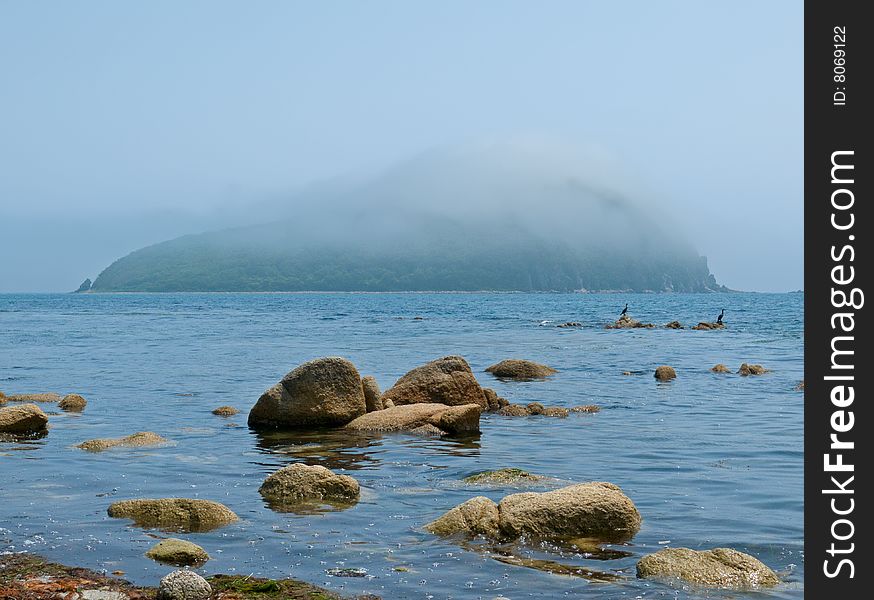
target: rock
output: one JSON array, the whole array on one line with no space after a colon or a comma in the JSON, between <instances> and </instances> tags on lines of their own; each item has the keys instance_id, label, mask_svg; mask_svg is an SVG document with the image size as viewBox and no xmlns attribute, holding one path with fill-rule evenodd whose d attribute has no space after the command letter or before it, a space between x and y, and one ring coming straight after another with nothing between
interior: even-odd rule
<instances>
[{"instance_id":1,"label":"rock","mask_svg":"<svg viewBox=\"0 0 874 600\"><path fill-rule=\"evenodd\" d=\"M391 399L396 406L419 403L436 403L454 406L469 404L477 404L484 410L488 410L488 402L483 391L464 358L457 356L448 356L433 361L410 371L402 377L388 390L383 395L383 401Z\"/></svg>"},{"instance_id":2,"label":"rock","mask_svg":"<svg viewBox=\"0 0 874 600\"><path fill-rule=\"evenodd\" d=\"M1 406L7 403L7 398L5 394L1 391L0 392L0 406Z\"/></svg>"},{"instance_id":3,"label":"rock","mask_svg":"<svg viewBox=\"0 0 874 600\"><path fill-rule=\"evenodd\" d=\"M743 376L756 375L761 375L770 372L761 365L755 364L751 364L743 363L739 369L737 373Z\"/></svg>"},{"instance_id":4,"label":"rock","mask_svg":"<svg viewBox=\"0 0 874 600\"><path fill-rule=\"evenodd\" d=\"M394 402L390 399L383 399L383 409L389 408L393 408L395 406Z\"/></svg>"},{"instance_id":5,"label":"rock","mask_svg":"<svg viewBox=\"0 0 874 600\"><path fill-rule=\"evenodd\" d=\"M428 403L401 405L366 414L357 418L347 425L347 429L362 431L414 431L423 426L431 426L439 430L416 431L420 433L461 434L478 432L481 409L479 405L473 404L458 406L447 406L443 404Z\"/></svg>"},{"instance_id":6,"label":"rock","mask_svg":"<svg viewBox=\"0 0 874 600\"><path fill-rule=\"evenodd\" d=\"M486 400L487 406L489 411L495 411L501 408L498 395L493 389L489 388L484 388L483 390ZM0 402L2 402L1 398Z\"/></svg>"},{"instance_id":7,"label":"rock","mask_svg":"<svg viewBox=\"0 0 874 600\"><path fill-rule=\"evenodd\" d=\"M624 376L631 376L635 374L631 371L625 371L621 374Z\"/></svg>"},{"instance_id":8,"label":"rock","mask_svg":"<svg viewBox=\"0 0 874 600\"><path fill-rule=\"evenodd\" d=\"M678 321L675 320L668 323L664 326L665 328L672 329L683 329L683 328L682 324Z\"/></svg>"},{"instance_id":9,"label":"rock","mask_svg":"<svg viewBox=\"0 0 874 600\"><path fill-rule=\"evenodd\" d=\"M23 405L0 408L0 432L4 433L23 434L43 431L47 428L48 418L42 410L34 404L25 404Z\"/></svg>"},{"instance_id":10,"label":"rock","mask_svg":"<svg viewBox=\"0 0 874 600\"><path fill-rule=\"evenodd\" d=\"M562 407L545 407L541 413L544 416L551 417L555 417L564 418L570 415L570 410Z\"/></svg>"},{"instance_id":11,"label":"rock","mask_svg":"<svg viewBox=\"0 0 874 600\"><path fill-rule=\"evenodd\" d=\"M663 365L656 368L654 375L657 380L664 381L671 380L676 378L676 373L673 367Z\"/></svg>"},{"instance_id":12,"label":"rock","mask_svg":"<svg viewBox=\"0 0 874 600\"><path fill-rule=\"evenodd\" d=\"M88 440L77 445L76 447L87 451L98 452L115 447L122 447L129 448L154 446L166 444L170 441L152 432L138 432L125 437L117 438L105 438Z\"/></svg>"},{"instance_id":13,"label":"rock","mask_svg":"<svg viewBox=\"0 0 874 600\"><path fill-rule=\"evenodd\" d=\"M366 404L360 376L354 365L348 360L336 357L318 359L302 364L284 376L280 383L267 390L259 399L249 413L248 424L254 428L305 428L342 426L366 412Z\"/></svg>"},{"instance_id":14,"label":"rock","mask_svg":"<svg viewBox=\"0 0 874 600\"><path fill-rule=\"evenodd\" d=\"M208 600L212 593L212 589L209 583L202 577L193 571L185 570L177 570L169 574L161 579L156 596L156 600Z\"/></svg>"},{"instance_id":15,"label":"rock","mask_svg":"<svg viewBox=\"0 0 874 600\"><path fill-rule=\"evenodd\" d=\"M213 530L238 520L237 515L223 504L207 500L180 498L164 498L160 499L138 499L115 502L108 507L108 516L115 518L125 518L133 520L136 525L141 527L190 532L201 532Z\"/></svg>"},{"instance_id":16,"label":"rock","mask_svg":"<svg viewBox=\"0 0 874 600\"><path fill-rule=\"evenodd\" d=\"M536 475L517 468L503 468L492 471L485 471L473 474L464 478L463 481L470 484L497 484L502 485L524 483L534 483L542 481L547 478L540 475Z\"/></svg>"},{"instance_id":17,"label":"rock","mask_svg":"<svg viewBox=\"0 0 874 600\"><path fill-rule=\"evenodd\" d=\"M698 325L692 327L691 329L696 330L711 330L722 329L726 326L722 323L712 322L699 322Z\"/></svg>"},{"instance_id":18,"label":"rock","mask_svg":"<svg viewBox=\"0 0 874 600\"><path fill-rule=\"evenodd\" d=\"M233 416L239 413L239 410L236 408L231 406L225 405L226 406L221 406L211 411L214 415L218 416L227 417Z\"/></svg>"},{"instance_id":19,"label":"rock","mask_svg":"<svg viewBox=\"0 0 874 600\"><path fill-rule=\"evenodd\" d=\"M311 466L300 463L296 463L278 470L267 477L259 489L262 496L270 503L272 508L290 508L308 502L324 502L328 504L337 504L348 505L357 502L360 494L360 486L354 478L346 475L339 475L322 466Z\"/></svg>"},{"instance_id":20,"label":"rock","mask_svg":"<svg viewBox=\"0 0 874 600\"><path fill-rule=\"evenodd\" d=\"M556 326L556 327L561 328L575 328L582 327L582 323L578 322L566 322Z\"/></svg>"},{"instance_id":21,"label":"rock","mask_svg":"<svg viewBox=\"0 0 874 600\"><path fill-rule=\"evenodd\" d=\"M731 370L725 365L721 363L714 365L710 370L715 373L731 373Z\"/></svg>"},{"instance_id":22,"label":"rock","mask_svg":"<svg viewBox=\"0 0 874 600\"><path fill-rule=\"evenodd\" d=\"M91 290L92 282L90 278L86 278L74 293L82 293Z\"/></svg>"},{"instance_id":23,"label":"rock","mask_svg":"<svg viewBox=\"0 0 874 600\"><path fill-rule=\"evenodd\" d=\"M541 493L528 492L508 495L497 505L486 497L477 497L455 507L425 527L429 531L438 535L452 535L457 534L482 535L499 540L511 540L523 537L536 540L568 540L578 538L591 538L607 542L621 542L632 538L640 528L641 518L632 501L615 485L603 482L590 482Z\"/></svg>"},{"instance_id":24,"label":"rock","mask_svg":"<svg viewBox=\"0 0 874 600\"><path fill-rule=\"evenodd\" d=\"M529 415L540 415L544 413L545 407L540 403L536 402L532 402L527 404L525 408Z\"/></svg>"},{"instance_id":25,"label":"rock","mask_svg":"<svg viewBox=\"0 0 874 600\"><path fill-rule=\"evenodd\" d=\"M107 590L82 590L78 596L80 600L128 600L129 596L122 592Z\"/></svg>"},{"instance_id":26,"label":"rock","mask_svg":"<svg viewBox=\"0 0 874 600\"><path fill-rule=\"evenodd\" d=\"M769 587L777 584L781 581L773 571L757 559L749 555L727 548L718 548L706 551L698 551L685 548L667 548L641 558L637 565L637 577L642 578L678 578L686 582L710 587L731 588Z\"/></svg>"},{"instance_id":27,"label":"rock","mask_svg":"<svg viewBox=\"0 0 874 600\"><path fill-rule=\"evenodd\" d=\"M497 414L504 416L530 416L527 408L521 405L515 404L510 404L498 410Z\"/></svg>"},{"instance_id":28,"label":"rock","mask_svg":"<svg viewBox=\"0 0 874 600\"><path fill-rule=\"evenodd\" d=\"M201 565L209 560L209 556L205 550L199 546L191 542L175 538L167 538L159 542L151 548L144 555L156 561L182 566L183 565Z\"/></svg>"},{"instance_id":29,"label":"rock","mask_svg":"<svg viewBox=\"0 0 874 600\"><path fill-rule=\"evenodd\" d=\"M33 403L37 402L46 403L58 403L63 399L58 393L29 393L27 394L16 394L7 396L7 401L16 402L24 402Z\"/></svg>"},{"instance_id":30,"label":"rock","mask_svg":"<svg viewBox=\"0 0 874 600\"><path fill-rule=\"evenodd\" d=\"M794 391L804 391L805 389L805 384L804 380L802 380L794 387Z\"/></svg>"},{"instance_id":31,"label":"rock","mask_svg":"<svg viewBox=\"0 0 874 600\"><path fill-rule=\"evenodd\" d=\"M436 535L449 536L457 534L471 535L482 535L492 538L499 538L499 514L498 505L487 497L477 496L453 508L434 521L424 526L426 530Z\"/></svg>"},{"instance_id":32,"label":"rock","mask_svg":"<svg viewBox=\"0 0 874 600\"><path fill-rule=\"evenodd\" d=\"M609 324L605 327L608 329L637 328L653 328L654 324L644 324L634 319L627 315L623 315L611 325Z\"/></svg>"},{"instance_id":33,"label":"rock","mask_svg":"<svg viewBox=\"0 0 874 600\"><path fill-rule=\"evenodd\" d=\"M367 412L371 412L381 410L384 408L379 387L375 378L371 376L365 376L361 381L365 402Z\"/></svg>"},{"instance_id":34,"label":"rock","mask_svg":"<svg viewBox=\"0 0 874 600\"><path fill-rule=\"evenodd\" d=\"M581 405L583 406L578 406L570 408L570 412L585 413L595 413L600 411L600 407L596 405Z\"/></svg>"},{"instance_id":35,"label":"rock","mask_svg":"<svg viewBox=\"0 0 874 600\"><path fill-rule=\"evenodd\" d=\"M507 359L488 367L485 371L490 373L496 377L503 379L528 380L547 378L558 371L546 365L527 360L513 359Z\"/></svg>"},{"instance_id":36,"label":"rock","mask_svg":"<svg viewBox=\"0 0 874 600\"><path fill-rule=\"evenodd\" d=\"M83 410L87 404L85 398L77 394L68 394L61 399L59 403L59 409L66 411L79 412Z\"/></svg>"}]
</instances>

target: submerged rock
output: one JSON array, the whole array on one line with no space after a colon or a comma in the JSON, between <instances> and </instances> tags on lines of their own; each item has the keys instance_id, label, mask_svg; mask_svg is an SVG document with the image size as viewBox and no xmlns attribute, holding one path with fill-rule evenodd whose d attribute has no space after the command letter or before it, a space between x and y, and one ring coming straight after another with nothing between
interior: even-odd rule
<instances>
[{"instance_id":1,"label":"submerged rock","mask_svg":"<svg viewBox=\"0 0 874 600\"><path fill-rule=\"evenodd\" d=\"M87 404L86 399L80 395L76 394L68 394L61 399L59 403L59 409L66 411L79 412L83 410Z\"/></svg>"},{"instance_id":2,"label":"submerged rock","mask_svg":"<svg viewBox=\"0 0 874 600\"><path fill-rule=\"evenodd\" d=\"M479 425L481 409L479 405L473 404L458 406L447 406L443 404L427 403L395 406L363 415L346 425L347 429L359 431L415 431L419 433L454 434L474 433L479 431Z\"/></svg>"},{"instance_id":3,"label":"submerged rock","mask_svg":"<svg viewBox=\"0 0 874 600\"><path fill-rule=\"evenodd\" d=\"M619 542L629 540L640 529L641 517L633 503L617 486L604 482L590 482L541 493L528 492L508 495L497 504L485 497L474 498L452 509L436 520L425 526L426 530L439 535L484 535L491 538L509 540L522 537L549 540L567 540L577 538L591 538L604 541Z\"/></svg>"},{"instance_id":4,"label":"submerged rock","mask_svg":"<svg viewBox=\"0 0 874 600\"><path fill-rule=\"evenodd\" d=\"M657 380L664 381L671 380L676 378L676 372L673 367L668 366L664 365L656 368L654 376Z\"/></svg>"},{"instance_id":5,"label":"submerged rock","mask_svg":"<svg viewBox=\"0 0 874 600\"><path fill-rule=\"evenodd\" d=\"M736 588L769 587L777 584L781 581L773 571L757 559L747 554L726 548L718 548L706 551L698 551L685 548L667 548L644 557L637 563L637 576L641 578L677 578L689 583L718 588Z\"/></svg>"},{"instance_id":6,"label":"submerged rock","mask_svg":"<svg viewBox=\"0 0 874 600\"><path fill-rule=\"evenodd\" d=\"M761 365L755 364L751 364L743 363L739 369L737 373L743 376L756 375L761 375L770 372Z\"/></svg>"},{"instance_id":7,"label":"submerged rock","mask_svg":"<svg viewBox=\"0 0 874 600\"><path fill-rule=\"evenodd\" d=\"M107 512L110 517L132 519L137 526L189 532L205 532L224 526L238 520L237 515L221 503L200 499L174 498L163 498L161 499L136 499L116 502L110 505Z\"/></svg>"},{"instance_id":8,"label":"submerged rock","mask_svg":"<svg viewBox=\"0 0 874 600\"><path fill-rule=\"evenodd\" d=\"M714 365L710 370L715 373L731 373L731 370L725 365L721 363Z\"/></svg>"},{"instance_id":9,"label":"submerged rock","mask_svg":"<svg viewBox=\"0 0 874 600\"><path fill-rule=\"evenodd\" d=\"M557 370L546 365L527 360L515 359L508 359L492 365L484 370L490 373L496 377L506 379L526 380L543 379L557 372Z\"/></svg>"},{"instance_id":10,"label":"submerged rock","mask_svg":"<svg viewBox=\"0 0 874 600\"><path fill-rule=\"evenodd\" d=\"M365 376L361 381L365 402L367 412L371 412L381 410L384 408L378 383L373 376Z\"/></svg>"},{"instance_id":11,"label":"submerged rock","mask_svg":"<svg viewBox=\"0 0 874 600\"><path fill-rule=\"evenodd\" d=\"M302 428L342 426L366 412L366 404L360 376L354 365L344 358L330 357L318 359L302 364L284 376L280 383L267 390L259 399L249 413L248 425L255 428Z\"/></svg>"},{"instance_id":12,"label":"submerged rock","mask_svg":"<svg viewBox=\"0 0 874 600\"><path fill-rule=\"evenodd\" d=\"M556 326L556 327L561 328L579 328L583 326L582 322L578 322L572 321L574 322L567 322L557 325Z\"/></svg>"},{"instance_id":13,"label":"submerged rock","mask_svg":"<svg viewBox=\"0 0 874 600\"><path fill-rule=\"evenodd\" d=\"M683 328L682 324L678 321L675 320L670 322L664 325L666 326L663 327L670 329L683 329Z\"/></svg>"},{"instance_id":14,"label":"submerged rock","mask_svg":"<svg viewBox=\"0 0 874 600\"><path fill-rule=\"evenodd\" d=\"M622 315L619 319L612 324L607 324L606 329L640 328L651 328L655 327L652 323L646 324L640 322L627 315Z\"/></svg>"},{"instance_id":15,"label":"submerged rock","mask_svg":"<svg viewBox=\"0 0 874 600\"><path fill-rule=\"evenodd\" d=\"M40 432L45 430L48 422L48 418L42 410L34 404L23 404L25 405L11 406L0 408L0 432L4 433L21 434Z\"/></svg>"},{"instance_id":16,"label":"submerged rock","mask_svg":"<svg viewBox=\"0 0 874 600\"><path fill-rule=\"evenodd\" d=\"M541 413L543 416L552 417L564 418L569 416L570 410L566 408L562 407L545 407Z\"/></svg>"},{"instance_id":17,"label":"submerged rock","mask_svg":"<svg viewBox=\"0 0 874 600\"><path fill-rule=\"evenodd\" d=\"M239 413L239 410L236 408L231 406L225 405L226 406L221 406L211 411L214 415L218 416L227 417L233 416Z\"/></svg>"},{"instance_id":18,"label":"submerged rock","mask_svg":"<svg viewBox=\"0 0 874 600\"><path fill-rule=\"evenodd\" d=\"M465 359L459 356L446 356L411 370L403 376L389 389L382 395L383 401L391 400L395 406L420 403L436 403L454 406L469 404L477 404L484 410L488 410L488 402L482 389Z\"/></svg>"},{"instance_id":19,"label":"submerged rock","mask_svg":"<svg viewBox=\"0 0 874 600\"><path fill-rule=\"evenodd\" d=\"M572 407L569 412L584 413L595 413L601 410L598 405L582 405L580 406Z\"/></svg>"},{"instance_id":20,"label":"submerged rock","mask_svg":"<svg viewBox=\"0 0 874 600\"><path fill-rule=\"evenodd\" d=\"M492 471L484 471L467 476L462 480L466 483L473 484L498 484L503 485L507 484L530 483L534 483L546 480L543 476L530 473L518 468L503 468Z\"/></svg>"},{"instance_id":21,"label":"submerged rock","mask_svg":"<svg viewBox=\"0 0 874 600\"><path fill-rule=\"evenodd\" d=\"M151 548L145 554L147 557L157 561L181 566L184 565L201 565L209 560L209 555L203 548L191 542L175 538L167 538L159 542Z\"/></svg>"},{"instance_id":22,"label":"submerged rock","mask_svg":"<svg viewBox=\"0 0 874 600\"><path fill-rule=\"evenodd\" d=\"M105 438L88 440L77 445L76 447L87 451L96 452L103 451L115 447L122 447L129 448L154 446L166 444L168 440L153 432L139 432L125 437L117 438Z\"/></svg>"},{"instance_id":23,"label":"submerged rock","mask_svg":"<svg viewBox=\"0 0 874 600\"><path fill-rule=\"evenodd\" d=\"M711 330L722 329L726 326L722 323L714 322L699 322L698 325L692 327L691 329L696 330Z\"/></svg>"},{"instance_id":24,"label":"submerged rock","mask_svg":"<svg viewBox=\"0 0 874 600\"><path fill-rule=\"evenodd\" d=\"M267 477L258 490L273 508L291 508L302 503L315 502L350 504L357 502L360 494L360 486L354 478L346 475L339 475L322 466L315 465L311 466L297 463L278 470Z\"/></svg>"},{"instance_id":25,"label":"submerged rock","mask_svg":"<svg viewBox=\"0 0 874 600\"><path fill-rule=\"evenodd\" d=\"M202 577L193 571L185 570L177 570L162 578L157 591L156 600L208 600L212 593L212 589L209 583Z\"/></svg>"},{"instance_id":26,"label":"submerged rock","mask_svg":"<svg viewBox=\"0 0 874 600\"><path fill-rule=\"evenodd\" d=\"M13 402L42 403L59 403L63 397L56 393L48 392L50 393L36 393L16 394L10 395L6 397L7 401Z\"/></svg>"}]
</instances>

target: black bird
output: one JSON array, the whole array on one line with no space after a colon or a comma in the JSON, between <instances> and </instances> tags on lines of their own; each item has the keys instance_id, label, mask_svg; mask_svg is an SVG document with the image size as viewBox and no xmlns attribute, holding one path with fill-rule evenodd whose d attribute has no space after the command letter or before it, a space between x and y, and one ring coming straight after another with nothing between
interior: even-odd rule
<instances>
[{"instance_id":1,"label":"black bird","mask_svg":"<svg viewBox=\"0 0 874 600\"><path fill-rule=\"evenodd\" d=\"M724 315L724 308L723 308L718 316L717 321L718 324L722 324L722 322Z\"/></svg>"},{"instance_id":2,"label":"black bird","mask_svg":"<svg viewBox=\"0 0 874 600\"><path fill-rule=\"evenodd\" d=\"M627 314L628 308L628 304L627 302L623 310L621 312L619 317L624 316Z\"/></svg>"}]
</instances>

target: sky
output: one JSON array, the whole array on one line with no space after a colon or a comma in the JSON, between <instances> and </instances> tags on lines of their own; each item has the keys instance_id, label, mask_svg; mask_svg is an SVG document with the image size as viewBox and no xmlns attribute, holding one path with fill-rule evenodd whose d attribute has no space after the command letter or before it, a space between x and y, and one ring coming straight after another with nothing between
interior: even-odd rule
<instances>
[{"instance_id":1,"label":"sky","mask_svg":"<svg viewBox=\"0 0 874 600\"><path fill-rule=\"evenodd\" d=\"M707 259L719 282L737 290L786 291L803 289L802 141L802 5L792 1L714 3L670 1L498 1L243 1L57 2L0 0L0 292L69 291L133 249L184 234L264 220L260 207L295 198L320 181L378 173L430 149L485 139L557 139L563 146L593 149L610 160L612 177L629 180L650 212L676 226Z\"/></svg>"}]
</instances>

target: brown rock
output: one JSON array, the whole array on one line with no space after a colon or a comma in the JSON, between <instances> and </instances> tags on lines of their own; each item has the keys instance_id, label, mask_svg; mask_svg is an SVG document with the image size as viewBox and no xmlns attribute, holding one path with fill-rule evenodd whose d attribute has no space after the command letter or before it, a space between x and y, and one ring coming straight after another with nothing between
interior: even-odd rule
<instances>
[{"instance_id":1,"label":"brown rock","mask_svg":"<svg viewBox=\"0 0 874 600\"><path fill-rule=\"evenodd\" d=\"M737 589L774 586L781 582L773 571L757 559L749 555L727 548L718 548L706 551L698 551L685 548L667 548L644 557L637 563L637 577L642 578L680 579L686 582L709 587Z\"/></svg>"},{"instance_id":2,"label":"brown rock","mask_svg":"<svg viewBox=\"0 0 874 600\"><path fill-rule=\"evenodd\" d=\"M477 496L451 509L446 513L434 521L424 526L426 530L436 535L449 536L457 534L471 535L482 535L493 538L499 537L499 514L498 505L487 497Z\"/></svg>"},{"instance_id":3,"label":"brown rock","mask_svg":"<svg viewBox=\"0 0 874 600\"><path fill-rule=\"evenodd\" d=\"M524 406L516 404L510 404L498 410L497 414L504 416L529 416L528 409Z\"/></svg>"},{"instance_id":4,"label":"brown rock","mask_svg":"<svg viewBox=\"0 0 874 600\"><path fill-rule=\"evenodd\" d=\"M362 377L362 387L365 399L366 411L371 412L381 410L384 408L379 387L375 378L371 376Z\"/></svg>"},{"instance_id":5,"label":"brown rock","mask_svg":"<svg viewBox=\"0 0 874 600\"><path fill-rule=\"evenodd\" d=\"M221 406L211 411L214 415L218 416L227 417L233 416L239 413L238 409L232 406L224 405L226 406Z\"/></svg>"},{"instance_id":6,"label":"brown rock","mask_svg":"<svg viewBox=\"0 0 874 600\"><path fill-rule=\"evenodd\" d=\"M208 561L210 557L203 548L191 542L175 538L167 538L159 542L151 548L145 554L147 557L157 561L180 566L198 566Z\"/></svg>"},{"instance_id":7,"label":"brown rock","mask_svg":"<svg viewBox=\"0 0 874 600\"><path fill-rule=\"evenodd\" d=\"M731 370L725 365L721 363L714 365L710 370L715 373L731 373Z\"/></svg>"},{"instance_id":8,"label":"brown rock","mask_svg":"<svg viewBox=\"0 0 874 600\"><path fill-rule=\"evenodd\" d=\"M571 412L592 413L600 412L600 407L596 405L583 405L581 406L574 407L570 409Z\"/></svg>"},{"instance_id":9,"label":"brown rock","mask_svg":"<svg viewBox=\"0 0 874 600\"><path fill-rule=\"evenodd\" d=\"M672 329L683 329L683 328L682 324L678 321L674 321L670 322L665 325L665 328Z\"/></svg>"},{"instance_id":10,"label":"brown rock","mask_svg":"<svg viewBox=\"0 0 874 600\"><path fill-rule=\"evenodd\" d=\"M59 409L66 411L79 412L83 410L87 404L85 398L77 394L68 394L61 399L59 403Z\"/></svg>"},{"instance_id":11,"label":"brown rock","mask_svg":"<svg viewBox=\"0 0 874 600\"><path fill-rule=\"evenodd\" d=\"M627 315L623 315L611 325L609 324L605 327L608 329L637 328L653 328L654 324L644 324L634 319Z\"/></svg>"},{"instance_id":12,"label":"brown rock","mask_svg":"<svg viewBox=\"0 0 874 600\"><path fill-rule=\"evenodd\" d=\"M354 478L346 475L339 475L322 466L315 465L311 466L297 463L281 469L268 476L258 490L262 496L271 503L271 507L290 507L305 502L322 501L329 503L351 504L357 502L360 494L360 486Z\"/></svg>"},{"instance_id":13,"label":"brown rock","mask_svg":"<svg viewBox=\"0 0 874 600\"><path fill-rule=\"evenodd\" d=\"M699 322L698 325L692 327L691 329L696 330L711 330L722 329L726 326L722 323L712 322Z\"/></svg>"},{"instance_id":14,"label":"brown rock","mask_svg":"<svg viewBox=\"0 0 874 600\"><path fill-rule=\"evenodd\" d=\"M447 356L413 369L398 380L395 385L383 394L383 401L391 399L396 406L419 403L436 403L454 406L469 404L477 404L484 410L488 410L488 402L482 389L473 374L467 362L461 356Z\"/></svg>"},{"instance_id":15,"label":"brown rock","mask_svg":"<svg viewBox=\"0 0 874 600\"><path fill-rule=\"evenodd\" d=\"M317 359L300 365L283 377L280 383L267 390L259 399L249 413L248 424L255 428L305 428L342 426L366 412L366 404L360 376L354 365L348 360L337 357Z\"/></svg>"},{"instance_id":16,"label":"brown rock","mask_svg":"<svg viewBox=\"0 0 874 600\"><path fill-rule=\"evenodd\" d=\"M543 416L564 418L570 415L569 409L561 407L545 407L541 413Z\"/></svg>"},{"instance_id":17,"label":"brown rock","mask_svg":"<svg viewBox=\"0 0 874 600\"><path fill-rule=\"evenodd\" d=\"M5 433L22 434L39 432L45 430L48 422L48 418L42 410L34 404L23 404L25 405L12 406L0 408L0 433Z\"/></svg>"},{"instance_id":18,"label":"brown rock","mask_svg":"<svg viewBox=\"0 0 874 600\"><path fill-rule=\"evenodd\" d=\"M7 401L14 402L23 402L34 403L38 402L43 403L58 403L63 399L58 393L28 393L26 394L14 394L6 397Z\"/></svg>"},{"instance_id":19,"label":"brown rock","mask_svg":"<svg viewBox=\"0 0 874 600\"><path fill-rule=\"evenodd\" d=\"M363 415L346 425L347 429L362 431L414 431L418 433L462 434L479 431L480 406L475 404L459 406L447 406L443 404L428 403L395 406ZM425 426L436 427L436 431Z\"/></svg>"},{"instance_id":20,"label":"brown rock","mask_svg":"<svg viewBox=\"0 0 874 600\"><path fill-rule=\"evenodd\" d=\"M540 403L536 402L532 402L528 404L525 407L529 415L539 415L543 414L545 407Z\"/></svg>"},{"instance_id":21,"label":"brown rock","mask_svg":"<svg viewBox=\"0 0 874 600\"><path fill-rule=\"evenodd\" d=\"M497 395L497 394L492 388L484 388L483 390L489 411L496 411L510 403L507 400Z\"/></svg>"},{"instance_id":22,"label":"brown rock","mask_svg":"<svg viewBox=\"0 0 874 600\"><path fill-rule=\"evenodd\" d=\"M139 432L125 437L117 438L108 438L88 440L77 445L76 447L87 451L96 452L103 451L115 447L124 447L129 448L154 446L166 444L168 440L152 432Z\"/></svg>"},{"instance_id":23,"label":"brown rock","mask_svg":"<svg viewBox=\"0 0 874 600\"><path fill-rule=\"evenodd\" d=\"M676 372L672 367L663 365L656 368L654 376L657 380L664 381L671 380L676 378Z\"/></svg>"},{"instance_id":24,"label":"brown rock","mask_svg":"<svg viewBox=\"0 0 874 600\"><path fill-rule=\"evenodd\" d=\"M237 515L224 505L210 500L178 498L163 498L161 499L139 499L116 502L108 507L108 516L115 518L125 518L133 520L136 525L141 527L190 532L206 532L239 520Z\"/></svg>"},{"instance_id":25,"label":"brown rock","mask_svg":"<svg viewBox=\"0 0 874 600\"><path fill-rule=\"evenodd\" d=\"M526 380L543 379L557 372L556 370L546 365L527 360L513 359L508 359L502 361L487 368L486 371L499 378L505 379Z\"/></svg>"},{"instance_id":26,"label":"brown rock","mask_svg":"<svg viewBox=\"0 0 874 600\"><path fill-rule=\"evenodd\" d=\"M755 364L751 364L743 363L737 373L743 376L756 375L761 375L770 372L761 365Z\"/></svg>"}]
</instances>

